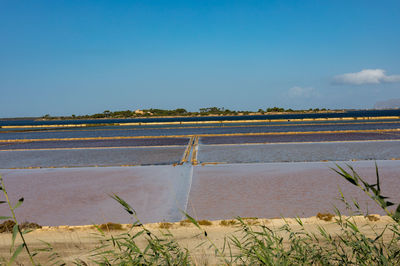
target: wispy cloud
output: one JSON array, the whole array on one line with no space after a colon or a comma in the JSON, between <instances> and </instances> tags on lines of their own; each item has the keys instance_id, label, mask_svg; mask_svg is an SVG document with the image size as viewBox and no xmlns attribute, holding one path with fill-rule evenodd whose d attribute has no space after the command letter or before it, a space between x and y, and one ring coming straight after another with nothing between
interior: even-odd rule
<instances>
[{"instance_id":1,"label":"wispy cloud","mask_svg":"<svg viewBox=\"0 0 400 266\"><path fill-rule=\"evenodd\" d=\"M340 75L334 77L333 84L351 84L356 85L371 84L392 83L396 82L400 82L400 75L386 75L385 73L386 71L382 69L365 69L361 71L353 73L348 73Z\"/></svg>"},{"instance_id":2,"label":"wispy cloud","mask_svg":"<svg viewBox=\"0 0 400 266\"><path fill-rule=\"evenodd\" d=\"M314 88L310 87L302 87L297 86L290 88L288 92L288 96L292 98L309 98L313 97L318 96L318 93Z\"/></svg>"}]
</instances>

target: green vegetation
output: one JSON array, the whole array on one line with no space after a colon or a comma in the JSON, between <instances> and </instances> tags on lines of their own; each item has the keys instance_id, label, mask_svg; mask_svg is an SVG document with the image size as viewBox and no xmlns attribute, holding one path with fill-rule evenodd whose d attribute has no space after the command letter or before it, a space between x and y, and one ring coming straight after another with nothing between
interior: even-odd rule
<instances>
[{"instance_id":1,"label":"green vegetation","mask_svg":"<svg viewBox=\"0 0 400 266\"><path fill-rule=\"evenodd\" d=\"M311 108L307 110L297 110L287 109L276 107L263 109L259 109L257 112L253 111L238 111L215 107L209 107L207 108L200 108L198 112L190 112L183 108L179 108L171 110L159 109L147 109L132 111L133 110L117 111L111 112L113 111L106 110L102 113L98 113L90 115L76 115L74 114L70 116L52 116L48 114L42 116L42 119L47 120L54 120L59 119L63 120L72 119L118 119L129 118L152 117L171 117L180 116L184 117L197 116L224 116L247 115L260 115L272 113L297 113L324 112L331 111L324 108L322 109L317 108L313 109Z\"/></svg>"},{"instance_id":2,"label":"green vegetation","mask_svg":"<svg viewBox=\"0 0 400 266\"><path fill-rule=\"evenodd\" d=\"M163 222L159 224L159 228L164 229L168 229L172 227L172 223L167 222Z\"/></svg>"},{"instance_id":3,"label":"green vegetation","mask_svg":"<svg viewBox=\"0 0 400 266\"><path fill-rule=\"evenodd\" d=\"M111 230L123 230L122 225L117 223L107 222L109 223L99 225L98 227L102 230L110 231Z\"/></svg>"},{"instance_id":4,"label":"green vegetation","mask_svg":"<svg viewBox=\"0 0 400 266\"><path fill-rule=\"evenodd\" d=\"M186 219L184 220L182 220L179 222L180 226L187 226L191 224L190 220Z\"/></svg>"},{"instance_id":5,"label":"green vegetation","mask_svg":"<svg viewBox=\"0 0 400 266\"><path fill-rule=\"evenodd\" d=\"M210 221L197 221L184 212L187 219L181 222L181 225L191 224L199 230L199 234L194 237L203 237L208 248L214 251L215 257L221 265L318 265L400 265L400 203L394 211L387 208L395 204L387 200L381 190L378 168L376 166L376 184L370 184L358 175L350 165L347 170L337 165L335 171L351 184L361 189L383 209L392 220L382 231L375 231L371 225L372 233L365 234L358 226L353 216L344 217L335 207L335 215L328 213L319 213L317 216L328 224L333 224L339 228L339 233L332 234L320 224L317 232L309 232L301 219L297 217L296 231L288 222L279 228L255 223L258 218L239 218L235 220L221 221L220 226L237 226L239 234L228 236L222 248L218 248L208 236L207 230L201 227L209 225ZM160 223L161 236L155 234L139 221L133 208L116 194L111 197L118 202L135 220L129 230L117 235L106 235L102 227L97 227L98 231L99 243L98 247L91 251L89 259L77 259L74 264L79 265L97 264L102 265L199 265L188 249L182 247L168 229L173 225L169 223ZM31 254L23 237L26 232L20 232L13 210L22 204L22 199L13 207L9 201L3 181L1 187L6 197L15 222L12 234L13 242L18 235L22 238L23 243L15 249L13 243L10 249L14 252L8 264L12 263L24 248L28 254L33 265L38 265L34 260L35 252ZM363 213L356 201L348 202L341 192L341 199L349 211L358 215ZM62 260L55 261L57 254L53 252L49 257L53 259L53 264L62 265ZM376 221L373 215L363 214L369 221ZM145 245L139 245L139 239L145 239ZM11 217L0 217L5 220Z\"/></svg>"},{"instance_id":6,"label":"green vegetation","mask_svg":"<svg viewBox=\"0 0 400 266\"><path fill-rule=\"evenodd\" d=\"M332 221L332 220L334 217L334 215L330 213L318 213L316 217L321 220L328 221Z\"/></svg>"},{"instance_id":7,"label":"green vegetation","mask_svg":"<svg viewBox=\"0 0 400 266\"><path fill-rule=\"evenodd\" d=\"M210 226L212 225L212 222L208 220L200 220L198 221L197 221L199 225Z\"/></svg>"},{"instance_id":8,"label":"green vegetation","mask_svg":"<svg viewBox=\"0 0 400 266\"><path fill-rule=\"evenodd\" d=\"M221 226L233 226L237 224L237 221L235 220L221 220L220 223Z\"/></svg>"}]
</instances>

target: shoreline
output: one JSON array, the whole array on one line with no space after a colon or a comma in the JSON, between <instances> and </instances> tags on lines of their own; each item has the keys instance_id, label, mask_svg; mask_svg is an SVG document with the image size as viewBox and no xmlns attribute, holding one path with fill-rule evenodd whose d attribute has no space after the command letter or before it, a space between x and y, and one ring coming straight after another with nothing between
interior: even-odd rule
<instances>
[{"instance_id":1,"label":"shoreline","mask_svg":"<svg viewBox=\"0 0 400 266\"><path fill-rule=\"evenodd\" d=\"M305 224L331 224L340 217L332 213L326 212L317 212L315 216L299 217L274 217L270 218L260 217L241 217L239 216L228 219L202 220L200 221L207 221L203 225L199 225L205 229L214 226L225 228L228 227L236 227L239 225L238 218L243 220L250 225L260 225L281 226L285 224L297 224L297 220L300 219ZM174 229L191 227L192 228L196 228L196 226L188 220L184 219L177 222L159 222L147 223L136 225L129 223L113 223L111 220L103 224L66 225L48 226L42 226L33 230L38 233L43 232L48 232L60 230L61 231L89 230L98 231L97 227L101 227L106 232L114 231L115 232L138 228L142 226L149 229ZM353 218L357 221L362 222L375 222L380 221L386 223L394 223L393 219L386 215L381 215L372 213L367 215L357 215L351 216L341 215L341 219ZM1 232L0 237L3 236ZM223 222L229 222L226 224Z\"/></svg>"},{"instance_id":2,"label":"shoreline","mask_svg":"<svg viewBox=\"0 0 400 266\"><path fill-rule=\"evenodd\" d=\"M180 125L203 124L213 124L236 123L263 123L286 122L299 122L322 121L340 121L363 120L391 120L400 119L400 116L382 116L376 117L372 116L367 116L365 117L343 117L321 118L299 118L277 119L265 119L243 120L213 120L191 121L182 121L160 122L126 122L128 123L121 122L117 123L81 124L59 124L37 125L20 125L0 126L1 129L15 129L38 128L64 128L80 127L78 128L101 126L135 126L158 125ZM101 119L92 119L97 121L101 121ZM50 120L42 120L45 121L52 121Z\"/></svg>"}]
</instances>

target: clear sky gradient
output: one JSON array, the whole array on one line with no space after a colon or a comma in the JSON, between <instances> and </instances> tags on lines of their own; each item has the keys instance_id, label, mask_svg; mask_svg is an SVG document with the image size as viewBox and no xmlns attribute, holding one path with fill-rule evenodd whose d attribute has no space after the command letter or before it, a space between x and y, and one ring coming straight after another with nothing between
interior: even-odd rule
<instances>
[{"instance_id":1,"label":"clear sky gradient","mask_svg":"<svg viewBox=\"0 0 400 266\"><path fill-rule=\"evenodd\" d=\"M114 110L157 108L174 109L180 107L195 111L202 107L218 106L233 109L257 110L275 106L291 108L372 108L376 102L400 97L400 1L337 0L325 1L171 1L32 1L0 0L0 117L85 114Z\"/></svg>"}]
</instances>

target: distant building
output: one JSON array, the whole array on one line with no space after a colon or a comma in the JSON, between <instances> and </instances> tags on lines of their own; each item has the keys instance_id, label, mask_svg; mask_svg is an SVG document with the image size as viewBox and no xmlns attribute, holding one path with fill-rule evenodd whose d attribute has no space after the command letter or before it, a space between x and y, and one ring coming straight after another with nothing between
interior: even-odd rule
<instances>
[{"instance_id":1,"label":"distant building","mask_svg":"<svg viewBox=\"0 0 400 266\"><path fill-rule=\"evenodd\" d=\"M136 114L138 114L143 115L144 113L145 112L139 109L138 109L133 112Z\"/></svg>"}]
</instances>

